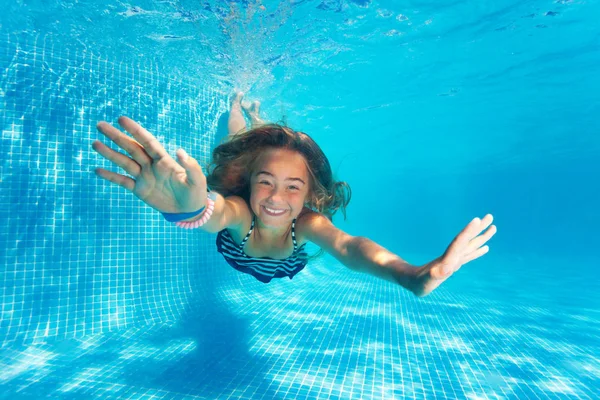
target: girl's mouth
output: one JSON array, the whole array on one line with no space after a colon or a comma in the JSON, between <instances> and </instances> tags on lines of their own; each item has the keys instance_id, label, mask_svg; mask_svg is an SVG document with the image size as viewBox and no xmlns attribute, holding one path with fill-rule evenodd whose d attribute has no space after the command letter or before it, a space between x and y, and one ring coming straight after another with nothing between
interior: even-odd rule
<instances>
[{"instance_id":1,"label":"girl's mouth","mask_svg":"<svg viewBox=\"0 0 600 400\"><path fill-rule=\"evenodd\" d=\"M284 214L287 210L281 210L268 208L264 206L261 206L266 213L271 216L279 216Z\"/></svg>"}]
</instances>

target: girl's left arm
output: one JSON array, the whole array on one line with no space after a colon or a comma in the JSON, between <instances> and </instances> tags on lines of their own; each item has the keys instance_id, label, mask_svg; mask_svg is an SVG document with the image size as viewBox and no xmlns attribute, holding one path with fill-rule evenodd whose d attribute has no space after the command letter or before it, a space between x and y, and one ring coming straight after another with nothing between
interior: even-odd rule
<instances>
[{"instance_id":1,"label":"girl's left arm","mask_svg":"<svg viewBox=\"0 0 600 400\"><path fill-rule=\"evenodd\" d=\"M304 216L303 232L306 238L329 253L347 267L353 270L370 274L401 285L408 290L413 291L413 284L419 268L408 263L401 258L370 239L360 236L352 236L334 226L330 220L321 213L312 212Z\"/></svg>"},{"instance_id":2,"label":"girl's left arm","mask_svg":"<svg viewBox=\"0 0 600 400\"><path fill-rule=\"evenodd\" d=\"M408 263L398 256L366 237L352 236L334 226L323 214L312 212L303 217L303 230L305 237L332 255L347 267L356 271L367 273L399 284L420 298L427 295L459 269L463 265L485 254L489 250L488 246L483 246L496 232L496 227L491 224L493 217L488 213L483 219L475 218L459 233L446 250L443 255L421 266L415 266ZM486 228L486 232L480 235Z\"/></svg>"}]
</instances>

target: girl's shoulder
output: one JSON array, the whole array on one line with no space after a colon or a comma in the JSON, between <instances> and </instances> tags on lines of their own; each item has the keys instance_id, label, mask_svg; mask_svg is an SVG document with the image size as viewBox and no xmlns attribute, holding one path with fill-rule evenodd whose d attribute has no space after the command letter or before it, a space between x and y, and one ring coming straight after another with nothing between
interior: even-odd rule
<instances>
[{"instance_id":1,"label":"girl's shoulder","mask_svg":"<svg viewBox=\"0 0 600 400\"><path fill-rule=\"evenodd\" d=\"M246 200L241 197L232 195L227 197L227 200L235 202L241 221L239 225L226 228L229 233L237 243L241 242L244 238L250 229L252 220L254 215L250 207L247 203Z\"/></svg>"},{"instance_id":2,"label":"girl's shoulder","mask_svg":"<svg viewBox=\"0 0 600 400\"><path fill-rule=\"evenodd\" d=\"M308 221L312 218L321 214L305 206L298 216L296 220L295 228L295 232L296 240L299 246L300 246L308 241L306 233L308 228Z\"/></svg>"}]
</instances>

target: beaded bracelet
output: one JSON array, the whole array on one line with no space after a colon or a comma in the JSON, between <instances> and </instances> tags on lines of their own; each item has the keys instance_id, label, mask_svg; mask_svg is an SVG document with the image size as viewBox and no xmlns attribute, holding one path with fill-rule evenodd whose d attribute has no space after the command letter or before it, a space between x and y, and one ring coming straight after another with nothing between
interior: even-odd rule
<instances>
[{"instance_id":1,"label":"beaded bracelet","mask_svg":"<svg viewBox=\"0 0 600 400\"><path fill-rule=\"evenodd\" d=\"M214 204L217 198L215 194L208 189L207 198L207 205L198 210L194 212L184 213L161 213L165 218L169 222L173 222L177 225L186 229L190 229L199 227L206 223L212 214L214 210ZM203 217L197 220L188 222L182 221L186 219L192 218L199 215Z\"/></svg>"},{"instance_id":2,"label":"beaded bracelet","mask_svg":"<svg viewBox=\"0 0 600 400\"><path fill-rule=\"evenodd\" d=\"M214 205L215 205L214 201L210 197L210 193L207 197L207 203L206 208L203 213L201 219L194 221L185 222L183 221L176 222L176 225L185 229L192 229L197 228L205 224L210 218L214 210Z\"/></svg>"}]
</instances>

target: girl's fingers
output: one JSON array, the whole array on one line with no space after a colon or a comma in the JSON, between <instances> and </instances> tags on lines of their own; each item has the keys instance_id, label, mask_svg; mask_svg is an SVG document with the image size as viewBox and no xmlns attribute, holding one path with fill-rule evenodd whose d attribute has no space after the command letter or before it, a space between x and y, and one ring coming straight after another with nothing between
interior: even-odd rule
<instances>
[{"instance_id":1,"label":"girl's fingers","mask_svg":"<svg viewBox=\"0 0 600 400\"><path fill-rule=\"evenodd\" d=\"M482 229L479 231L482 231L492 224L493 220L493 216L490 214L488 214L484 216L484 217L481 221L480 228Z\"/></svg>"},{"instance_id":2,"label":"girl's fingers","mask_svg":"<svg viewBox=\"0 0 600 400\"><path fill-rule=\"evenodd\" d=\"M470 223L469 230L469 241L481 234L481 232L491 225L493 221L493 216L490 214L488 214L481 219L475 218L472 222L472 226ZM474 221L478 221L477 223L473 223Z\"/></svg>"},{"instance_id":3,"label":"girl's fingers","mask_svg":"<svg viewBox=\"0 0 600 400\"><path fill-rule=\"evenodd\" d=\"M491 225L482 235L478 236L471 240L466 249L467 254L472 252L479 248L486 243L493 237L497 230L495 225Z\"/></svg>"},{"instance_id":4,"label":"girl's fingers","mask_svg":"<svg viewBox=\"0 0 600 400\"><path fill-rule=\"evenodd\" d=\"M98 176L111 182L115 183L124 188L132 192L133 192L135 185L135 181L132 179L123 175L117 174L107 170L100 168L96 168L95 171Z\"/></svg>"},{"instance_id":5,"label":"girl's fingers","mask_svg":"<svg viewBox=\"0 0 600 400\"><path fill-rule=\"evenodd\" d=\"M93 149L95 150L105 158L122 168L129 174L135 177L139 176L141 173L141 169L140 165L130 158L120 153L113 150L101 142L99 141L94 141L92 144Z\"/></svg>"},{"instance_id":6,"label":"girl's fingers","mask_svg":"<svg viewBox=\"0 0 600 400\"><path fill-rule=\"evenodd\" d=\"M483 219L475 218L459 233L450 245L447 251L454 252L460 254L464 254L465 250L470 247L469 246L472 240L478 236L482 231L490 225L493 220L493 216L491 214L487 214Z\"/></svg>"},{"instance_id":7,"label":"girl's fingers","mask_svg":"<svg viewBox=\"0 0 600 400\"><path fill-rule=\"evenodd\" d=\"M489 251L489 247L488 246L484 246L472 252L465 257L464 257L462 261L462 265L463 265L480 257L487 253Z\"/></svg>"},{"instance_id":8,"label":"girl's fingers","mask_svg":"<svg viewBox=\"0 0 600 400\"><path fill-rule=\"evenodd\" d=\"M480 235L482 231L486 229L493 221L493 217L491 214L487 214L483 219L476 218L471 221L460 234L464 236L461 239L462 244L466 246L470 242L475 238Z\"/></svg>"},{"instance_id":9,"label":"girl's fingers","mask_svg":"<svg viewBox=\"0 0 600 400\"><path fill-rule=\"evenodd\" d=\"M97 129L133 157L132 158L141 166L150 164L151 160L150 156L145 151L143 147L137 142L109 124L103 121L97 124Z\"/></svg>"},{"instance_id":10,"label":"girl's fingers","mask_svg":"<svg viewBox=\"0 0 600 400\"><path fill-rule=\"evenodd\" d=\"M453 252L455 251L462 252L461 248L462 249L466 247L469 243L471 239L477 235L479 231L479 226L482 221L478 218L474 218L470 222L455 238L449 246L449 250Z\"/></svg>"},{"instance_id":11,"label":"girl's fingers","mask_svg":"<svg viewBox=\"0 0 600 400\"><path fill-rule=\"evenodd\" d=\"M154 160L158 160L169 155L164 148L153 135L134 121L127 117L122 116L118 119L118 123L138 141L143 147L149 156Z\"/></svg>"}]
</instances>

